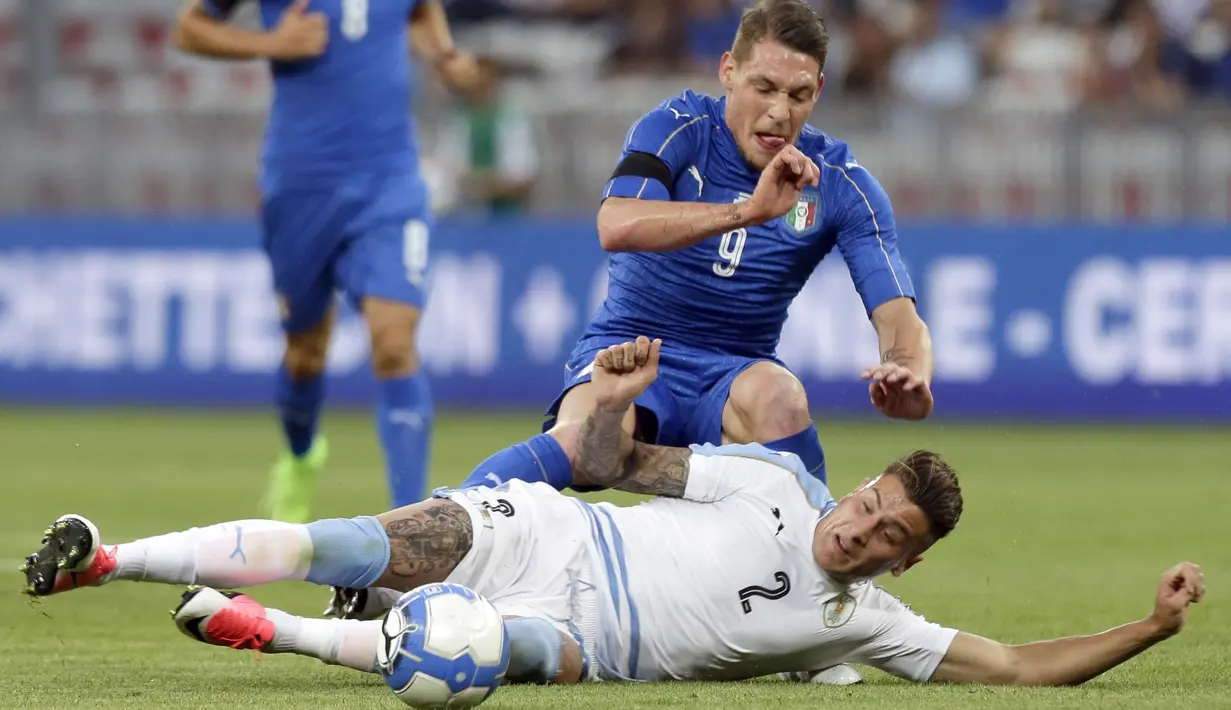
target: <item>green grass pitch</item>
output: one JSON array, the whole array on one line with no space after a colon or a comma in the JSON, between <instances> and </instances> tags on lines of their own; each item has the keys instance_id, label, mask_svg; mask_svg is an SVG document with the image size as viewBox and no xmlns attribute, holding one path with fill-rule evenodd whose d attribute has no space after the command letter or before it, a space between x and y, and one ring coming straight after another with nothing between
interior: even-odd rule
<instances>
[{"instance_id":1,"label":"green grass pitch","mask_svg":"<svg viewBox=\"0 0 1231 710\"><path fill-rule=\"evenodd\" d=\"M802 708L1125 707L1208 708L1231 705L1231 513L1231 437L1226 429L869 423L820 423L836 493L844 493L890 459L914 447L934 447L958 466L967 499L966 514L953 536L929 552L925 563L886 586L932 620L1010 642L1096 631L1149 613L1158 574L1173 563L1187 559L1204 565L1209 591L1184 633L1084 687L1069 689L989 689L914 686L873 671L862 687L830 688L765 680L731 684L603 684L577 688L509 688L499 691L484 708ZM20 594L19 559L34 548L44 527L61 512L78 512L94 518L111 542L256 514L256 502L280 440L270 412L162 412L12 409L0 411L0 558L8 567L9 593L0 596L0 708L401 708L377 678L299 658L242 653L195 644L177 633L167 613L178 601L179 589L153 585L118 584L32 603ZM368 415L329 413L323 422L335 453L319 489L319 516L346 516L383 511L386 499L379 451ZM538 418L455 414L440 417L434 448L434 484L456 484L484 455L537 431ZM321 612L324 590L304 584L280 584L253 592L269 605L311 616Z\"/></svg>"}]
</instances>

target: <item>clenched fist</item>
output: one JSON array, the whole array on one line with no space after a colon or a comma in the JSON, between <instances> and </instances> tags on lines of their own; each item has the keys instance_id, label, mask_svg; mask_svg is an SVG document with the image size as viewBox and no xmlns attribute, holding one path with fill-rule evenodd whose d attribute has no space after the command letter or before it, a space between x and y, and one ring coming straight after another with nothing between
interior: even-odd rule
<instances>
[{"instance_id":1,"label":"clenched fist","mask_svg":"<svg viewBox=\"0 0 1231 710\"><path fill-rule=\"evenodd\" d=\"M591 381L596 391L596 402L598 406L610 409L625 409L656 380L662 340L640 336L633 342L627 342L606 348L596 355Z\"/></svg>"},{"instance_id":2,"label":"clenched fist","mask_svg":"<svg viewBox=\"0 0 1231 710\"><path fill-rule=\"evenodd\" d=\"M1190 605L1200 602L1205 592L1204 575L1198 566L1187 561L1172 568L1163 574L1159 584L1152 619L1167 634L1177 634L1183 627L1186 621Z\"/></svg>"},{"instance_id":3,"label":"clenched fist","mask_svg":"<svg viewBox=\"0 0 1231 710\"><path fill-rule=\"evenodd\" d=\"M803 188L819 185L820 171L815 162L793 145L788 145L779 152L762 172L749 203L750 215L756 223L764 223L785 215L797 206Z\"/></svg>"}]
</instances>

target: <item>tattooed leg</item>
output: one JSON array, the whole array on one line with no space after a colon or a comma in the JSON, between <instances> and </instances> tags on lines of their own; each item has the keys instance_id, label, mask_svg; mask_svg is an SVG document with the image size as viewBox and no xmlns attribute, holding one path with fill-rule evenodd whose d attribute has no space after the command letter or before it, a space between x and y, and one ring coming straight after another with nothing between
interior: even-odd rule
<instances>
[{"instance_id":1,"label":"tattooed leg","mask_svg":"<svg viewBox=\"0 0 1231 710\"><path fill-rule=\"evenodd\" d=\"M451 500L433 499L402 508L377 516L388 537L390 551L387 567L375 586L389 588L405 592L425 584L443 582L472 548L473 530L468 512L459 504Z\"/></svg>"}]
</instances>

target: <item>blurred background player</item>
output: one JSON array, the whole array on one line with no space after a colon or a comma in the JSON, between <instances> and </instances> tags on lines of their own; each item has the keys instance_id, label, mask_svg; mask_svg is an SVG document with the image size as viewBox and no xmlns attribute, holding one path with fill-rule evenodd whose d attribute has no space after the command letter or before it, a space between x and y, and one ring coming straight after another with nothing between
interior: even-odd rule
<instances>
[{"instance_id":1,"label":"blurred background player","mask_svg":"<svg viewBox=\"0 0 1231 710\"><path fill-rule=\"evenodd\" d=\"M644 440L670 446L758 442L799 455L814 476L826 481L825 458L802 384L775 354L789 307L822 258L835 247L841 252L880 342L881 364L864 371L873 405L889 418L925 419L934 407L929 385L933 372L930 336L915 307L913 285L899 254L891 204L882 186L856 161L848 147L805 124L822 91L829 38L820 13L802 0L765 0L742 15L732 49L721 60L719 74L726 96L721 99L686 91L643 116L629 131L619 162L604 192L598 219L599 242L611 254L608 295L567 361L565 390L550 409L549 427L576 427L593 407L588 383L595 352L644 331L663 334L663 375L630 412L624 428ZM492 456L467 479L468 484L494 483L489 474L569 486L567 459L555 437L542 435Z\"/></svg>"},{"instance_id":2,"label":"blurred background player","mask_svg":"<svg viewBox=\"0 0 1231 710\"><path fill-rule=\"evenodd\" d=\"M389 488L395 506L421 499L425 492L433 413L429 383L420 370L414 339L422 311L431 226L427 189L418 167L419 152L408 104L411 90L410 45L447 85L462 91L475 86L477 74L474 58L456 49L440 0L266 0L259 5L265 31L252 31L227 23L240 0L193 0L179 16L174 41L185 52L224 59L268 59L276 88L262 158L261 223L286 337L286 349L277 384L277 403L288 447L273 469L263 504L267 516L288 521L308 520L314 481L328 454L327 441L318 435L318 419L325 392L325 371L337 289L365 316L369 330L373 372L380 384L376 426L385 455Z\"/></svg>"}]
</instances>

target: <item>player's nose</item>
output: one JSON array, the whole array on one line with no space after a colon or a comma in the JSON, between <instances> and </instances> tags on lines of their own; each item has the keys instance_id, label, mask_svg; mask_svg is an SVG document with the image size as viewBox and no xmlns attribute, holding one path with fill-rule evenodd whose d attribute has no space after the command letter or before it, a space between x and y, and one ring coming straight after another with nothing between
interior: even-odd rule
<instances>
[{"instance_id":1,"label":"player's nose","mask_svg":"<svg viewBox=\"0 0 1231 710\"><path fill-rule=\"evenodd\" d=\"M775 101L767 110L766 115L769 120L773 122L775 128L781 128L789 118L789 112L782 102Z\"/></svg>"}]
</instances>

